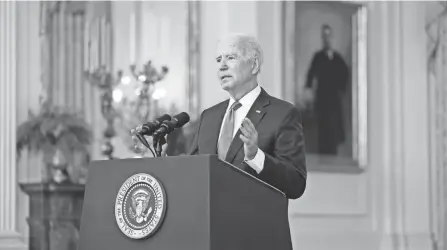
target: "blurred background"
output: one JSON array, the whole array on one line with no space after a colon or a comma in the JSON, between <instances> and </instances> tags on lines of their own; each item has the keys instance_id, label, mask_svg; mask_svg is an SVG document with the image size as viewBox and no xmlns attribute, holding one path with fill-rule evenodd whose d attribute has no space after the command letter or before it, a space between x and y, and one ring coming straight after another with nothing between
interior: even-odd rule
<instances>
[{"instance_id":1,"label":"blurred background","mask_svg":"<svg viewBox=\"0 0 447 250\"><path fill-rule=\"evenodd\" d=\"M447 249L447 18L447 5L445 1L400 2L396 1L334 1L330 2L234 1L115 1L111 2L37 1L0 1L0 250L37 249L76 249L79 238L79 222L82 211L83 191L91 160L138 157L128 130L165 113L172 115L185 111L191 115L191 122L168 138L168 155L179 155L185 153L201 111L227 98L227 94L220 88L214 63L216 43L219 37L233 31L257 35L264 50L264 64L259 83L270 94L295 104L302 110L307 149L308 187L303 197L290 202L289 215L294 248L311 250L336 249L411 249L424 250ZM316 92L326 84L314 81L312 72L323 74L332 70L312 66L313 59L326 42L331 44L330 61L335 54L341 65L336 71L346 70L346 84L330 93L332 103L323 105ZM316 118L326 114L336 115L328 121L337 125L323 126ZM320 104L329 109L318 109ZM325 149L320 145L333 145Z\"/></svg>"}]
</instances>

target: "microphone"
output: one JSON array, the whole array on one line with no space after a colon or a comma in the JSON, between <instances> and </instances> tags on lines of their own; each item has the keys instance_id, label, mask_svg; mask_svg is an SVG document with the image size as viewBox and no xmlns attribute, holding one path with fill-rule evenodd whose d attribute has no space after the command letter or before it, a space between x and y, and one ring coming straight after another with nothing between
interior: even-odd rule
<instances>
[{"instance_id":1,"label":"microphone","mask_svg":"<svg viewBox=\"0 0 447 250\"><path fill-rule=\"evenodd\" d=\"M163 136L170 133L174 130L183 126L190 121L190 117L189 116L186 112L182 112L182 113L176 115L169 121L163 121L159 129L157 130L153 133L153 137L156 137Z\"/></svg>"},{"instance_id":2,"label":"microphone","mask_svg":"<svg viewBox=\"0 0 447 250\"><path fill-rule=\"evenodd\" d=\"M142 136L144 135L151 136L156 130L160 128L160 127L163 122L171 120L171 116L167 114L165 114L160 117L156 119L155 120L155 121L147 123L142 125L140 130L139 132Z\"/></svg>"}]
</instances>

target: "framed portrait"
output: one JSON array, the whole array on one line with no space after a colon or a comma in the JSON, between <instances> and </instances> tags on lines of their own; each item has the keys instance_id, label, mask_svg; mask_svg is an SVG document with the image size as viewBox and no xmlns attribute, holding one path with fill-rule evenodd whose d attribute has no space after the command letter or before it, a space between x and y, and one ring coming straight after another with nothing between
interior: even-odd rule
<instances>
[{"instance_id":1,"label":"framed portrait","mask_svg":"<svg viewBox=\"0 0 447 250\"><path fill-rule=\"evenodd\" d=\"M295 104L301 111L306 148L307 162L309 170L329 172L354 172L361 171L367 164L367 14L366 6L345 2L284 2L283 10L284 26L283 40L284 76L283 95L286 100Z\"/></svg>"}]
</instances>

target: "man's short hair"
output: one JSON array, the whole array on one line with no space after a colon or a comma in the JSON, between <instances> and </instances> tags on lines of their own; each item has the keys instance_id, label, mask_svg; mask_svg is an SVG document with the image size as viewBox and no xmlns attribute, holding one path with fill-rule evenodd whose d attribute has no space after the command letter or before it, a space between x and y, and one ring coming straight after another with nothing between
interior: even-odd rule
<instances>
[{"instance_id":1,"label":"man's short hair","mask_svg":"<svg viewBox=\"0 0 447 250\"><path fill-rule=\"evenodd\" d=\"M258 59L259 66L259 70L260 72L263 62L263 53L262 48L258 40L255 36L249 34L239 33L232 33L219 40L219 42L225 39L236 40L237 42L237 48L241 53L243 57L244 58L242 59L255 61L255 59Z\"/></svg>"}]
</instances>

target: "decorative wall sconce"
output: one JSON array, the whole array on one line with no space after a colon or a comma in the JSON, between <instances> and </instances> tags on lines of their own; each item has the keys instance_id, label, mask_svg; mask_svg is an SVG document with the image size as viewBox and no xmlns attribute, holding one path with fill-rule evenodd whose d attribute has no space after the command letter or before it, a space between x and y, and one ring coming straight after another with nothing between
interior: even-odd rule
<instances>
[{"instance_id":1,"label":"decorative wall sconce","mask_svg":"<svg viewBox=\"0 0 447 250\"><path fill-rule=\"evenodd\" d=\"M169 70L167 66L162 66L161 70L159 71L152 65L152 61L149 60L146 64L143 65L143 70L139 72L136 72L136 65L134 64L130 66L130 70L132 74L137 81L141 83L139 89L136 90L136 93L139 97L137 102L136 111L135 115L141 115L140 119L144 122L147 122L150 118L151 112L156 113L158 109L158 105L157 102L158 98L155 91L156 91L155 84L160 81L164 79Z\"/></svg>"},{"instance_id":2,"label":"decorative wall sconce","mask_svg":"<svg viewBox=\"0 0 447 250\"><path fill-rule=\"evenodd\" d=\"M111 142L112 138L115 137L116 133L114 126L114 122L115 118L118 114L114 109L112 105L113 99L113 91L115 87L120 81L122 77L122 73L123 72L119 71L115 80L110 72L106 71L106 66L101 66L101 67L92 72L88 71L85 72L85 75L89 83L101 90L101 113L106 121L106 128L103 133L104 140L101 146L101 151L104 156L108 159L114 159L113 155L114 148Z\"/></svg>"},{"instance_id":3,"label":"decorative wall sconce","mask_svg":"<svg viewBox=\"0 0 447 250\"><path fill-rule=\"evenodd\" d=\"M86 70L85 75L89 83L101 90L101 112L107 124L107 126L103 133L104 140L101 146L101 153L108 159L114 159L113 153L114 149L111 141L116 135L116 131L114 126L115 120L118 116L127 117L121 113L129 112L129 109L123 110L114 108L113 102L118 103L122 102L123 94L116 86L123 84L128 85L132 80L128 76L124 76L122 71L118 71L116 77L106 70L106 67L102 66L92 72ZM137 88L132 92L137 96L136 101L136 105L130 109L130 114L139 125L149 121L151 115L157 115L157 99L159 98L156 94L155 84L163 79L169 71L167 67L163 66L160 71L153 67L151 60L147 63L143 65L143 70L139 72L136 71L136 65L131 65L130 70L132 75L137 82ZM126 130L130 131L131 127L127 127Z\"/></svg>"}]
</instances>

